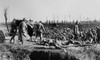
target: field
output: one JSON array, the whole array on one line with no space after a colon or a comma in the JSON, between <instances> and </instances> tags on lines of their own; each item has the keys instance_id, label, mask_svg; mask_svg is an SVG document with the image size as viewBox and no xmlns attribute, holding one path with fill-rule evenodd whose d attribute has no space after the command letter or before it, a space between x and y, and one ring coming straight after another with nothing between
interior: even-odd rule
<instances>
[{"instance_id":1,"label":"field","mask_svg":"<svg viewBox=\"0 0 100 60\"><path fill-rule=\"evenodd\" d=\"M8 35L6 27L4 25L0 25L1 30L4 32L6 39L5 38L5 43L1 43L0 46L0 55L2 55L6 56L6 59L17 60L45 60L43 59L48 60L100 60L100 44L92 44L81 46L75 45L73 44L67 45L61 49L54 49L52 45L51 47L40 45L36 45L34 42L24 41L25 42L24 45L19 45L17 42L17 37L18 39L17 35L15 38L16 42L15 44L9 44L10 37ZM0 60L3 60L2 56L0 56ZM10 57L7 56L9 55Z\"/></svg>"}]
</instances>

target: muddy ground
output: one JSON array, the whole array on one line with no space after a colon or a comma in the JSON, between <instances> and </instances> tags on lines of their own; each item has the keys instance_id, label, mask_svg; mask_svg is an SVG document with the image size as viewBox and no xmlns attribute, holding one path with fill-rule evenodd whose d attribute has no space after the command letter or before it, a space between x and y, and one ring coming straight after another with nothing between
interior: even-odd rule
<instances>
[{"instance_id":1,"label":"muddy ground","mask_svg":"<svg viewBox=\"0 0 100 60\"><path fill-rule=\"evenodd\" d=\"M85 46L81 46L69 45L64 48L60 49L55 49L51 47L39 45L36 45L34 42L24 41L24 45L19 45L17 42L17 37L18 39L17 35L15 38L16 42L15 44L9 44L9 39L11 38L7 35L7 31L5 27L0 27L3 32L4 32L6 39L5 38L5 43L1 43L0 46L0 60L45 60L43 59L48 60L100 60L100 44L93 44Z\"/></svg>"},{"instance_id":2,"label":"muddy ground","mask_svg":"<svg viewBox=\"0 0 100 60\"><path fill-rule=\"evenodd\" d=\"M72 46L68 47L67 45L67 48L59 49L47 48L43 46L36 46L38 45L34 46L29 46L31 45L24 46L8 44L7 43L5 44L0 44L0 59L1 57L2 59L1 55L4 53L8 54L8 56L9 54L11 59L12 57L12 60L14 60L14 59L17 60L19 59L20 60L28 59L33 60L45 60L43 59L50 60L57 60L55 59L60 60L100 60L100 47L99 49L100 45L99 44L91 45L92 46L77 47Z\"/></svg>"}]
</instances>

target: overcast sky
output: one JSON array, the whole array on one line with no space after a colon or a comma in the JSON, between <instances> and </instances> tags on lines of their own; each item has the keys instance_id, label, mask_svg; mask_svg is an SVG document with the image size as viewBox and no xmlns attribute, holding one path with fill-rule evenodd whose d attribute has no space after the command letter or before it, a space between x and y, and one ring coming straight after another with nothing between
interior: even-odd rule
<instances>
[{"instance_id":1,"label":"overcast sky","mask_svg":"<svg viewBox=\"0 0 100 60\"><path fill-rule=\"evenodd\" d=\"M4 21L4 15L3 17L4 9L8 7L8 20L11 21L12 21L13 18L20 19L24 18L25 17L26 19L30 19L35 20L33 21L40 20L45 21L46 19L50 19L50 20L54 19L58 20L57 19L61 20L64 19L72 20L70 19L76 19L76 20L80 18L82 19L80 20L87 20L84 18L89 17L91 19L100 19L100 0L0 0L0 22Z\"/></svg>"}]
</instances>

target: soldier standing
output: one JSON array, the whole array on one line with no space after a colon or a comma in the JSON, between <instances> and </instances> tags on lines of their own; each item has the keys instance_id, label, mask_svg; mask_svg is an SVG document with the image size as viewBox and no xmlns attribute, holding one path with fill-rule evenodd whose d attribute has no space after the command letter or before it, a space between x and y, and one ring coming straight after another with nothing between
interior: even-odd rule
<instances>
[{"instance_id":1,"label":"soldier standing","mask_svg":"<svg viewBox=\"0 0 100 60\"><path fill-rule=\"evenodd\" d=\"M96 39L97 41L97 35L96 30L92 29L91 31L93 34L93 42L96 43L97 43Z\"/></svg>"},{"instance_id":2,"label":"soldier standing","mask_svg":"<svg viewBox=\"0 0 100 60\"><path fill-rule=\"evenodd\" d=\"M76 21L74 28L74 35L75 37L73 38L77 40L79 36L79 32L78 21Z\"/></svg>"},{"instance_id":3,"label":"soldier standing","mask_svg":"<svg viewBox=\"0 0 100 60\"><path fill-rule=\"evenodd\" d=\"M93 41L93 32L92 34L91 30L90 28L86 35L86 40L87 38L90 42L91 44Z\"/></svg>"},{"instance_id":4,"label":"soldier standing","mask_svg":"<svg viewBox=\"0 0 100 60\"><path fill-rule=\"evenodd\" d=\"M36 34L36 36L35 40L36 40L38 36L40 39L40 41L42 41L43 35L43 30L45 32L44 26L40 20L39 23L36 23L36 32L35 30Z\"/></svg>"}]
</instances>

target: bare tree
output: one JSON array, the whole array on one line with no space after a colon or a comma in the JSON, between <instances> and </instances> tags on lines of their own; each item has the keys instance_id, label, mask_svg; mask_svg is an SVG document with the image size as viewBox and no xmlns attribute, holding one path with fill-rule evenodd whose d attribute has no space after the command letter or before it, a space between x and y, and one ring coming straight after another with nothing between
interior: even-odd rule
<instances>
[{"instance_id":1,"label":"bare tree","mask_svg":"<svg viewBox=\"0 0 100 60\"><path fill-rule=\"evenodd\" d=\"M9 33L9 30L7 22L7 12L8 8L4 9L4 11L5 23L8 31Z\"/></svg>"}]
</instances>

